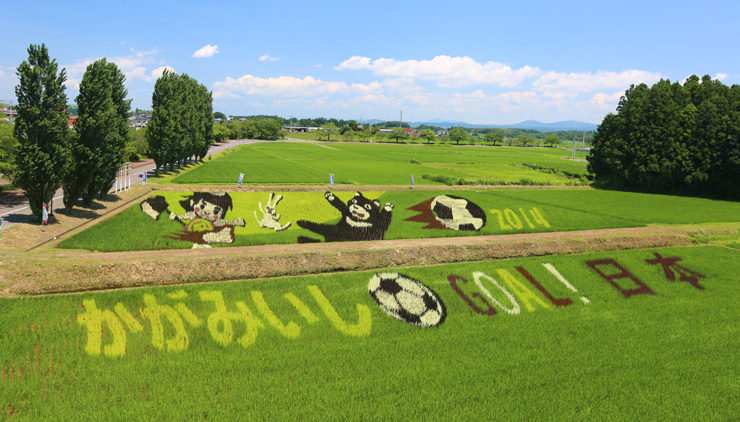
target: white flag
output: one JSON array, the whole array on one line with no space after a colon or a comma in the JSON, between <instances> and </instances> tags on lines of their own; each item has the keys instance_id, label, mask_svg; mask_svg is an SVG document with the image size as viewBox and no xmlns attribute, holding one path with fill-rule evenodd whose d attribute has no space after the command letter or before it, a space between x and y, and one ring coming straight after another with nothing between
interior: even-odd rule
<instances>
[{"instance_id":1,"label":"white flag","mask_svg":"<svg viewBox=\"0 0 740 422\"><path fill-rule=\"evenodd\" d=\"M47 224L48 218L47 208L45 203L42 203L42 224Z\"/></svg>"}]
</instances>

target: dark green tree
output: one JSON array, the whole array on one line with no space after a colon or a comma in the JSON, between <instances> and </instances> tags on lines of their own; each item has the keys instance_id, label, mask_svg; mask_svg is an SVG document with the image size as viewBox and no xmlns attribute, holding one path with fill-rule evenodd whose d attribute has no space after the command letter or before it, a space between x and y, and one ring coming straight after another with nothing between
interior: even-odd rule
<instances>
[{"instance_id":1,"label":"dark green tree","mask_svg":"<svg viewBox=\"0 0 740 422\"><path fill-rule=\"evenodd\" d=\"M740 199L740 185L736 182L738 174L738 114L740 99L737 86L730 88L708 76L701 78L692 75L683 85L663 80L650 87L644 84L630 87L619 102L616 114L608 114L595 134L589 161L589 170L603 187L661 193L696 195Z\"/></svg>"},{"instance_id":2,"label":"dark green tree","mask_svg":"<svg viewBox=\"0 0 740 422\"><path fill-rule=\"evenodd\" d=\"M13 182L24 190L31 210L35 217L40 219L42 214L42 203L49 203L56 191L61 185L68 168L70 157L68 141L70 132L67 114L65 110L67 99L65 92L66 73L64 69L59 72L56 60L50 58L46 45L31 45L28 49L28 60L21 63L16 72L20 82L15 88L18 115L15 120L14 135L20 144L15 159L16 169L13 175Z\"/></svg>"},{"instance_id":3,"label":"dark green tree","mask_svg":"<svg viewBox=\"0 0 740 422\"><path fill-rule=\"evenodd\" d=\"M115 179L115 173L126 159L125 151L129 136L128 119L130 112L130 100L126 100L127 91L124 85L125 77L114 63L108 63L106 59L101 59L88 66L80 84L80 92L76 99L79 115L75 125L75 132L71 139L71 148L72 158L69 171L63 182L65 212L70 213L78 198L83 197L83 205L90 206L95 196L107 194Z\"/></svg>"},{"instance_id":4,"label":"dark green tree","mask_svg":"<svg viewBox=\"0 0 740 422\"><path fill-rule=\"evenodd\" d=\"M182 122L183 94L182 84L180 84L178 75L166 69L157 81L152 96L152 117L147 126L147 131L146 135L149 146L150 154L155 163L155 175L159 175L159 168L168 164L173 168L175 162L181 158L181 153L183 142L183 126Z\"/></svg>"},{"instance_id":5,"label":"dark green tree","mask_svg":"<svg viewBox=\"0 0 740 422\"><path fill-rule=\"evenodd\" d=\"M221 119L222 121L222 122L226 120L227 118L227 117L224 113L220 112L216 111L218 112L213 113L213 118L216 119Z\"/></svg>"},{"instance_id":6,"label":"dark green tree","mask_svg":"<svg viewBox=\"0 0 740 422\"><path fill-rule=\"evenodd\" d=\"M357 132L358 130L358 122L354 120L350 120L346 123L348 124L345 126L350 128L352 132Z\"/></svg>"}]
</instances>

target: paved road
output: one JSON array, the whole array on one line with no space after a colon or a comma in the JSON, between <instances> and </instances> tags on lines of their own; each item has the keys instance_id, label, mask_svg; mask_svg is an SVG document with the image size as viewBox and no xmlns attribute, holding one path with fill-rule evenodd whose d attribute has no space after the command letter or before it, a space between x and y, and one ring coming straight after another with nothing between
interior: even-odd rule
<instances>
[{"instance_id":1,"label":"paved road","mask_svg":"<svg viewBox=\"0 0 740 422\"><path fill-rule=\"evenodd\" d=\"M2 225L0 229L5 229L19 223L25 223L31 214L27 199L19 191L0 193L0 217L2 220ZM152 160L145 160L144 162L134 163L133 175L131 179L131 186L142 183L143 172L148 172L147 177L153 176L154 172L154 164ZM236 140L220 144L216 144L211 147L206 156L216 154L226 149L232 148L241 145L258 142L266 142L258 140ZM56 193L52 201L53 212L61 212L64 207L62 199L64 194L60 188Z\"/></svg>"}]
</instances>

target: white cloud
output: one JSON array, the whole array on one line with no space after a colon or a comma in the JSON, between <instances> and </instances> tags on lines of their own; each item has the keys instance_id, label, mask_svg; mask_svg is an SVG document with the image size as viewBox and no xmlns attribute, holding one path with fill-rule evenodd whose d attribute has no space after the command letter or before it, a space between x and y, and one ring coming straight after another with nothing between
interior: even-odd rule
<instances>
[{"instance_id":1,"label":"white cloud","mask_svg":"<svg viewBox=\"0 0 740 422\"><path fill-rule=\"evenodd\" d=\"M157 62L156 57L159 54L160 50L156 48L148 51L137 51L131 47L132 54L127 56L113 57L106 58L108 62L115 63L126 76L127 82L130 82L136 79L140 79L151 83L161 76L162 72L165 68L173 70L170 66L161 66L149 72L146 66L153 65ZM86 58L74 63L64 65L68 76L68 87L78 89L81 80L88 66L101 58Z\"/></svg>"},{"instance_id":2,"label":"white cloud","mask_svg":"<svg viewBox=\"0 0 740 422\"><path fill-rule=\"evenodd\" d=\"M65 83L64 85L69 89L79 90L81 79L72 78L68 78Z\"/></svg>"},{"instance_id":3,"label":"white cloud","mask_svg":"<svg viewBox=\"0 0 740 422\"><path fill-rule=\"evenodd\" d=\"M335 67L335 70L371 70L375 75L435 81L438 86L453 88L481 84L511 87L518 85L527 79L536 77L542 72L537 67L525 66L519 69L513 69L507 65L496 62L479 63L470 57L437 56L431 60L416 60L398 61L394 59L379 58L375 60L360 56L354 56Z\"/></svg>"},{"instance_id":4,"label":"white cloud","mask_svg":"<svg viewBox=\"0 0 740 422\"><path fill-rule=\"evenodd\" d=\"M302 79L293 77L285 76L274 78L262 78L249 75L245 75L237 79L228 77L223 81L215 82L213 85L214 92L222 92L218 95L225 96L238 94L251 95L278 95L288 97L296 97L331 94L343 91L347 91L350 87L344 82L330 82L318 80L308 76Z\"/></svg>"},{"instance_id":5,"label":"white cloud","mask_svg":"<svg viewBox=\"0 0 740 422\"><path fill-rule=\"evenodd\" d=\"M259 59L261 61L269 61L271 62L276 61L281 59L278 57L272 57L268 54L264 54L266 55L262 55Z\"/></svg>"},{"instance_id":6,"label":"white cloud","mask_svg":"<svg viewBox=\"0 0 740 422\"><path fill-rule=\"evenodd\" d=\"M218 46L216 45L206 45L193 53L192 57L197 58L206 58L211 57L216 54L219 53Z\"/></svg>"},{"instance_id":7,"label":"white cloud","mask_svg":"<svg viewBox=\"0 0 740 422\"><path fill-rule=\"evenodd\" d=\"M714 77L713 79L717 80L722 81L728 77L728 74L724 73L717 73Z\"/></svg>"},{"instance_id":8,"label":"white cloud","mask_svg":"<svg viewBox=\"0 0 740 422\"><path fill-rule=\"evenodd\" d=\"M620 91L612 94L606 94L601 92L594 94L590 101L591 104L598 106L607 106L610 108L614 108L624 94L624 92Z\"/></svg>"},{"instance_id":9,"label":"white cloud","mask_svg":"<svg viewBox=\"0 0 740 422\"><path fill-rule=\"evenodd\" d=\"M235 98L262 103L275 112L286 109L301 110L311 115L343 113L347 110L359 110L361 114L390 118L388 110L404 110L404 116L426 116L419 119L441 116L485 123L501 123L532 119L544 121L570 120L599 121L605 113L614 109L624 91L632 84L657 82L661 77L659 73L641 70L577 72L567 73L543 70L531 65L515 68L496 62L477 62L469 57L438 56L430 60L416 60L374 59L355 55L334 68L338 71L368 71L376 77L368 81L358 82L354 75L345 75L334 80L322 80L313 76L295 77L290 76L262 77L247 74L240 77L228 77L212 84L214 98L232 102ZM268 54L260 59L266 61L273 59Z\"/></svg>"},{"instance_id":10,"label":"white cloud","mask_svg":"<svg viewBox=\"0 0 740 422\"><path fill-rule=\"evenodd\" d=\"M638 70L629 70L618 73L612 72L597 71L594 75L590 72L584 73L559 73L552 71L546 73L538 78L533 84L533 88L539 91L550 92L591 92L606 89L622 89L626 90L632 84L636 85L641 83L652 84L660 80L662 76L658 73Z\"/></svg>"},{"instance_id":11,"label":"white cloud","mask_svg":"<svg viewBox=\"0 0 740 422\"><path fill-rule=\"evenodd\" d=\"M175 73L175 71L172 67L168 66L162 66L152 70L152 71L150 75L151 76L150 80L155 80L161 77L165 70Z\"/></svg>"}]
</instances>

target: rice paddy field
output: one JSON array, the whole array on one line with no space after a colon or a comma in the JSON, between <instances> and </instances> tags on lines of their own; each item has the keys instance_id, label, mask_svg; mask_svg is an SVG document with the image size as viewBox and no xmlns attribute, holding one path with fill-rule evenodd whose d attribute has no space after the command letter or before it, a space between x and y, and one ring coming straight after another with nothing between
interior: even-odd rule
<instances>
[{"instance_id":1,"label":"rice paddy field","mask_svg":"<svg viewBox=\"0 0 740 422\"><path fill-rule=\"evenodd\" d=\"M93 277L97 291L16 297L0 276L0 405L7 420L476 420L735 420L740 412L739 244L740 202L609 191L567 186L587 183L585 163L562 160L560 149L266 142L247 145L169 176L151 179L155 189L71 236L47 240L24 253L1 252L4 274L19 278L14 293L82 290ZM591 230L588 253L479 261L485 257L516 256L513 247L539 241L548 232ZM313 247L307 243L414 239L450 238L433 249L398 241L399 249L375 249L371 266L352 266L368 243ZM457 236L529 234L500 238L503 255L481 255L453 245ZM213 277L202 266L249 261L237 275ZM612 244L599 229L643 227L652 225L681 227L637 230ZM164 250L303 243L300 248L246 248L226 250L169 252ZM564 253L586 233L576 233L541 253ZM461 184L494 185L521 184L541 187L447 187ZM667 242L630 242L631 237L656 235ZM270 249L262 266L276 271L260 273L258 249ZM239 190L236 185L240 172L254 188ZM444 259L425 259L429 250L439 251ZM308 259L328 263L308 271ZM406 252L416 260L385 259ZM264 279L265 274L300 276Z\"/></svg>"},{"instance_id":2,"label":"rice paddy field","mask_svg":"<svg viewBox=\"0 0 740 422\"><path fill-rule=\"evenodd\" d=\"M482 189L458 191L419 191L407 190L363 193L369 200L377 200L380 207L393 203L390 222L383 239L406 239L568 231L647 226L651 224L683 224L737 222L740 217L740 203L694 198L585 189ZM298 225L301 220L336 226L345 218L320 192L275 192L272 203L279 194L283 196L275 208L280 217L278 229L260 226L264 208L270 199L270 192L229 192L233 208L225 213L225 220L243 220L243 226L235 226L233 243L214 243L213 247L296 243L301 236L324 242L324 236ZM165 198L169 207L157 220L144 213L139 204L60 243L61 248L107 251L124 251L192 248L194 243L183 238L188 226L182 222L168 219L170 215L183 215L185 210L180 203L193 196L192 192L170 191L153 194ZM456 230L452 217L435 212L428 202L433 198L456 197L476 205L483 215L475 222L482 225L477 229ZM335 192L337 200L343 203L350 202L355 194L351 192ZM452 222L446 226L439 221Z\"/></svg>"},{"instance_id":3,"label":"rice paddy field","mask_svg":"<svg viewBox=\"0 0 740 422\"><path fill-rule=\"evenodd\" d=\"M0 401L9 420L206 420L359 420L460 420L505 418L547 420L734 420L740 410L740 360L737 350L740 340L737 274L740 270L740 251L717 247L683 247L453 264L418 268L388 268L381 271L331 274L241 282L216 283L0 300L0 372Z\"/></svg>"},{"instance_id":4,"label":"rice paddy field","mask_svg":"<svg viewBox=\"0 0 740 422\"><path fill-rule=\"evenodd\" d=\"M173 184L236 184L242 172L245 184L329 184L329 174L334 174L334 183L364 185L411 185L412 175L416 184L513 184L562 185L585 184L586 162L562 160L563 150L556 148L463 147L431 145L394 145L384 144L263 142L239 147L220 157L172 179Z\"/></svg>"}]
</instances>

